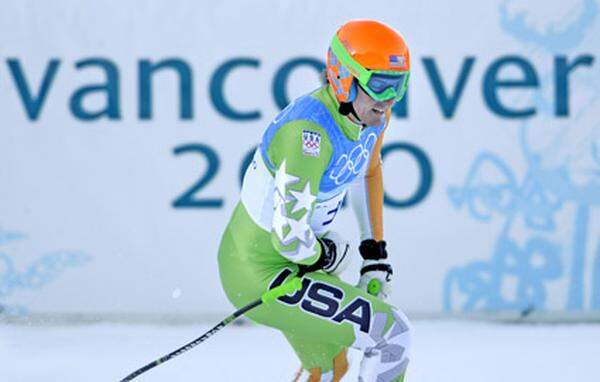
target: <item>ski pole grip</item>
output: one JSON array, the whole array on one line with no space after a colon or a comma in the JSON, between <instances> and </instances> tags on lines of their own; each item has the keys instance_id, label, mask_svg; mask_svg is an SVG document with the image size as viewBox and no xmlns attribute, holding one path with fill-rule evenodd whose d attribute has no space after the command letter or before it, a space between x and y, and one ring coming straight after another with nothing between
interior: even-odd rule
<instances>
[{"instance_id":1,"label":"ski pole grip","mask_svg":"<svg viewBox=\"0 0 600 382\"><path fill-rule=\"evenodd\" d=\"M261 297L262 303L269 303L274 301L278 298L287 294L291 294L298 291L302 288L302 282L299 277L295 277L287 282L264 293Z\"/></svg>"},{"instance_id":2,"label":"ski pole grip","mask_svg":"<svg viewBox=\"0 0 600 382\"><path fill-rule=\"evenodd\" d=\"M374 278L369 281L367 288L367 292L372 295L374 296L378 296L382 288L382 284L380 280Z\"/></svg>"}]
</instances>

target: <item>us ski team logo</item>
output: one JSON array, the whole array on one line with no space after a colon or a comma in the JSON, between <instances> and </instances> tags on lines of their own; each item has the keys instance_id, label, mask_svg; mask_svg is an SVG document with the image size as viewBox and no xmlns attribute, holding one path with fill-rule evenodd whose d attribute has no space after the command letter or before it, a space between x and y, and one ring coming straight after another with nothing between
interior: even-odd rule
<instances>
[{"instance_id":1,"label":"us ski team logo","mask_svg":"<svg viewBox=\"0 0 600 382\"><path fill-rule=\"evenodd\" d=\"M320 153L321 134L318 132L306 130L302 130L303 149L303 153L308 156L319 157Z\"/></svg>"},{"instance_id":2,"label":"us ski team logo","mask_svg":"<svg viewBox=\"0 0 600 382\"><path fill-rule=\"evenodd\" d=\"M365 333L369 333L373 313L373 309L369 301L359 296L349 302L343 303L344 295L344 291L337 286L304 277L302 280L302 288L291 295L285 295L278 298L278 301L289 306L299 306L301 310L305 312L320 318L329 320L339 324L343 323L347 321L355 326ZM269 287L269 290L281 285L292 272L289 268L284 268L272 281Z\"/></svg>"}]
</instances>

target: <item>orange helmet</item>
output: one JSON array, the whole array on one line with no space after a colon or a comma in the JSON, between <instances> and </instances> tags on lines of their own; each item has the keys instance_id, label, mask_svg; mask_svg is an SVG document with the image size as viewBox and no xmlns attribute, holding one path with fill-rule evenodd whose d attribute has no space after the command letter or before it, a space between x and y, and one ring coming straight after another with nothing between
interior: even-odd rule
<instances>
[{"instance_id":1,"label":"orange helmet","mask_svg":"<svg viewBox=\"0 0 600 382\"><path fill-rule=\"evenodd\" d=\"M371 20L353 20L343 25L335 34L328 50L326 72L328 82L332 87L339 102L344 103L352 102L356 96L357 85L373 98L382 101L394 98L397 102L404 96L407 87L410 71L410 57L408 48L402 36L392 28L382 23Z\"/></svg>"}]
</instances>

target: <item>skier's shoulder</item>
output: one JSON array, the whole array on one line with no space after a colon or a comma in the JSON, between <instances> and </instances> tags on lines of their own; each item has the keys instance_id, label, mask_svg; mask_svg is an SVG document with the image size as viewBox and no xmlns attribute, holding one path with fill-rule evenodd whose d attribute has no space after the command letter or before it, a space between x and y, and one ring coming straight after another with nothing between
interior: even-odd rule
<instances>
[{"instance_id":1,"label":"skier's shoulder","mask_svg":"<svg viewBox=\"0 0 600 382\"><path fill-rule=\"evenodd\" d=\"M261 144L261 148L263 152L263 157L267 158L273 170L284 157L289 158L294 157L303 158L303 164L308 161L328 163L332 155L333 149L327 126L328 121L322 116L328 112L326 107L311 92L294 100L271 122L264 135Z\"/></svg>"},{"instance_id":2,"label":"skier's shoulder","mask_svg":"<svg viewBox=\"0 0 600 382\"><path fill-rule=\"evenodd\" d=\"M292 120L288 120L277 128L266 133L262 144L265 149L278 151L281 150L314 157L329 158L333 148L333 145L326 129L320 124L315 121L308 119L296 119ZM321 157L321 153L326 154Z\"/></svg>"},{"instance_id":3,"label":"skier's shoulder","mask_svg":"<svg viewBox=\"0 0 600 382\"><path fill-rule=\"evenodd\" d=\"M319 140L329 141L328 132L328 126L331 122L331 117L325 105L314 95L322 89L317 89L294 100L284 109L277 115L269 125L263 137L263 144L268 147L275 136L285 136L290 139L309 135L309 132L314 132Z\"/></svg>"}]
</instances>

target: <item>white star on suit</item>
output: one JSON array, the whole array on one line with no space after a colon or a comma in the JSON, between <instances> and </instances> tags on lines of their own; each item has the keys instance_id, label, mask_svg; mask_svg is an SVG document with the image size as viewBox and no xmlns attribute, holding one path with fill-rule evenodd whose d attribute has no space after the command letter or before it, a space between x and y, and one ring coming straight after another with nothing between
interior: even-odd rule
<instances>
[{"instance_id":1,"label":"white star on suit","mask_svg":"<svg viewBox=\"0 0 600 382\"><path fill-rule=\"evenodd\" d=\"M286 171L286 161L284 160L281 164L275 175L275 187L277 191L284 200L286 200L285 196L286 194L286 188L289 184L298 182L301 178L288 174Z\"/></svg>"},{"instance_id":2,"label":"white star on suit","mask_svg":"<svg viewBox=\"0 0 600 382\"><path fill-rule=\"evenodd\" d=\"M294 241L298 240L305 245L308 246L312 243L312 238L311 231L308 224L308 217L309 213L307 212L298 221L292 218L288 218L287 222L290 228L290 230L286 236L285 239L284 245L288 245Z\"/></svg>"},{"instance_id":3,"label":"white star on suit","mask_svg":"<svg viewBox=\"0 0 600 382\"><path fill-rule=\"evenodd\" d=\"M304 188L302 192L294 191L295 190L290 190L291 195L297 200L291 212L292 214L297 212L304 208L307 212L311 211L312 207L312 203L316 200L316 197L311 194L310 189L310 182L307 181Z\"/></svg>"}]
</instances>

